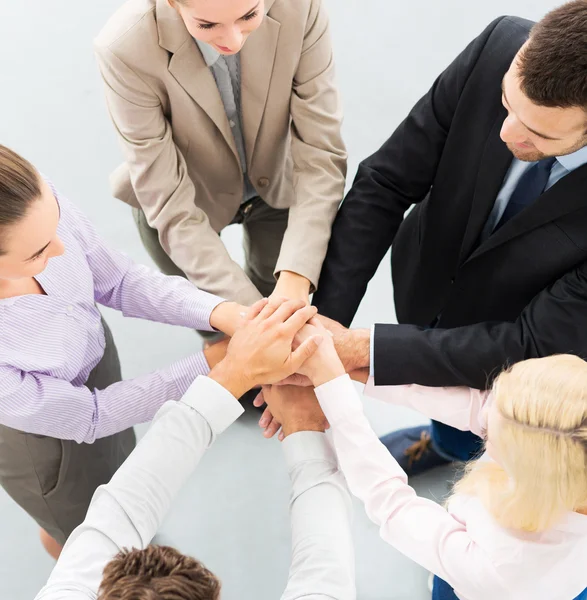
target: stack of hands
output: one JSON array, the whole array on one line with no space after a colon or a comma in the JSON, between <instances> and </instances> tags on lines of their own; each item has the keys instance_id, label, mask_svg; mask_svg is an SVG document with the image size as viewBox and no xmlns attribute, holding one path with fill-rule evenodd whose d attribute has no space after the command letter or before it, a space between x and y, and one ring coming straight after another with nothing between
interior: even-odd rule
<instances>
[{"instance_id":1,"label":"stack of hands","mask_svg":"<svg viewBox=\"0 0 587 600\"><path fill-rule=\"evenodd\" d=\"M261 300L248 309L228 344L225 357L211 371L209 377L215 380L238 398L253 388L263 387L254 404L259 407L266 403L267 407L259 421L267 439L279 432L280 439L298 431L325 431L328 425L314 393L313 389L348 372L335 347L335 334L325 327L323 320L333 329L338 328L348 331L342 326L317 315L317 309L300 300L292 300L274 296ZM366 381L368 374L365 369L351 373L355 379Z\"/></svg>"}]
</instances>

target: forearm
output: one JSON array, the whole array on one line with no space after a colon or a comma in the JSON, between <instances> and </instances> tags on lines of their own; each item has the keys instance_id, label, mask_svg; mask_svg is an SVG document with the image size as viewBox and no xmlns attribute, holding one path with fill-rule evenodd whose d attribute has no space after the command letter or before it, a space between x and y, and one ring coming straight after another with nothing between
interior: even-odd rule
<instances>
[{"instance_id":1,"label":"forearm","mask_svg":"<svg viewBox=\"0 0 587 600\"><path fill-rule=\"evenodd\" d=\"M281 271L278 275L277 283L272 296L277 296L292 299L298 299L308 303L311 283L309 279L297 273L290 271Z\"/></svg>"},{"instance_id":2,"label":"forearm","mask_svg":"<svg viewBox=\"0 0 587 600\"><path fill-rule=\"evenodd\" d=\"M210 331L215 328L228 333L233 331L236 321L238 309L234 308L232 320L227 317L221 320L217 318L217 323L212 323L211 316L221 304L226 304L223 299L198 289L192 283L181 277L169 277L140 265L133 263L118 284L96 298L101 304L121 311L125 316L145 319L200 330ZM223 307L222 313L229 313Z\"/></svg>"},{"instance_id":3,"label":"forearm","mask_svg":"<svg viewBox=\"0 0 587 600\"><path fill-rule=\"evenodd\" d=\"M371 360L371 330L367 329L349 329L334 333L334 341L337 352L345 368L346 372L351 373L363 369L369 369Z\"/></svg>"},{"instance_id":4,"label":"forearm","mask_svg":"<svg viewBox=\"0 0 587 600\"><path fill-rule=\"evenodd\" d=\"M2 424L25 432L84 443L92 443L97 439L109 436L141 423L149 422L165 402L179 400L198 375L206 375L210 369L203 353L198 353L152 373L116 383L101 390L72 385L66 381L47 376L6 369L1 376L3 388L0 418Z\"/></svg>"},{"instance_id":5,"label":"forearm","mask_svg":"<svg viewBox=\"0 0 587 600\"><path fill-rule=\"evenodd\" d=\"M413 409L433 420L441 422L464 431L471 431L477 435L483 436L486 429L486 421L485 408L489 399L489 392L465 387L432 387L413 385L375 386L373 377L356 379L365 381L364 395L380 400L384 402Z\"/></svg>"},{"instance_id":6,"label":"forearm","mask_svg":"<svg viewBox=\"0 0 587 600\"><path fill-rule=\"evenodd\" d=\"M292 532L292 560L289 581L281 600L295 600L303 598L325 598L337 600L353 600L356 596L353 542L351 532L352 504L344 478L338 469L337 461L324 433L301 432L288 436L282 445L286 458L292 486L290 509Z\"/></svg>"},{"instance_id":7,"label":"forearm","mask_svg":"<svg viewBox=\"0 0 587 600\"><path fill-rule=\"evenodd\" d=\"M284 235L275 269L281 280L281 274L291 272L303 277L310 282L308 293L313 293L317 286L322 266L326 253L330 236L332 223L341 200L342 192L342 185L338 193L338 186L333 183L335 191L331 191L327 197L317 196L315 188L311 187L307 190L296 188L297 203L290 208L287 229ZM312 173L307 173L299 176L308 179L308 183L312 184ZM307 195L306 199L301 198L303 194Z\"/></svg>"},{"instance_id":8,"label":"forearm","mask_svg":"<svg viewBox=\"0 0 587 600\"><path fill-rule=\"evenodd\" d=\"M277 265L277 271L289 270L301 274L312 282L311 293L316 289L326 251L333 221L343 196L347 165L347 153L341 134L343 113L336 79L327 12L322 2L311 0L301 56L294 78L290 106L292 121L292 135L291 146L294 169L295 202L290 209L288 224Z\"/></svg>"},{"instance_id":9,"label":"forearm","mask_svg":"<svg viewBox=\"0 0 587 600\"><path fill-rule=\"evenodd\" d=\"M492 379L510 364L539 355L538 349L534 346L533 337L524 335L520 323L503 323L483 323L452 329L426 329L408 325L376 325L374 340L374 376L376 385L398 385L415 383L420 385L438 387L465 386L483 390L491 385Z\"/></svg>"},{"instance_id":10,"label":"forearm","mask_svg":"<svg viewBox=\"0 0 587 600\"><path fill-rule=\"evenodd\" d=\"M333 319L347 327L350 326L367 289L369 283L391 245L396 232L403 219L403 215L409 206L397 201L390 191L381 184L382 179L370 169L359 167L359 172L351 189L344 200L333 223L329 243L320 274L318 288L313 298L313 304L318 307L320 313ZM387 161L393 158L386 156Z\"/></svg>"},{"instance_id":11,"label":"forearm","mask_svg":"<svg viewBox=\"0 0 587 600\"><path fill-rule=\"evenodd\" d=\"M152 425L139 444L109 482L96 491L84 522L72 533L48 582L36 599L59 600L66 598L94 597L100 584L104 567L118 551L124 548L145 548L157 532L174 499L191 476L214 438L230 425L244 411L236 399L207 378L198 378L180 402L165 404L157 414Z\"/></svg>"},{"instance_id":12,"label":"forearm","mask_svg":"<svg viewBox=\"0 0 587 600\"><path fill-rule=\"evenodd\" d=\"M475 552L475 546L462 523L456 520L441 506L430 500L418 497L413 489L407 483L407 476L389 452L381 443L365 417L360 399L350 381L345 378L340 378L316 389L320 404L331 425L334 445L341 469L353 494L363 501L369 518L379 527L382 538L414 561L452 583L469 579L471 584L476 583L466 574L472 572L489 576L494 574L491 562L480 552Z\"/></svg>"}]
</instances>

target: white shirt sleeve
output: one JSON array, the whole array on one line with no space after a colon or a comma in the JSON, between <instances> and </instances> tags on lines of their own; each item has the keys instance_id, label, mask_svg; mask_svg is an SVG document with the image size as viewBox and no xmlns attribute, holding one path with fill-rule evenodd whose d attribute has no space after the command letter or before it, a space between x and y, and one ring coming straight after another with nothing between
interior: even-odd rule
<instances>
[{"instance_id":1,"label":"white shirt sleeve","mask_svg":"<svg viewBox=\"0 0 587 600\"><path fill-rule=\"evenodd\" d=\"M340 465L352 493L363 501L368 517L379 526L381 537L405 555L451 584L466 598L511 598L510 592L484 549L472 539L464 522L454 517L444 508L429 499L418 497L413 488L408 485L406 475L394 458L379 440L365 417L360 397L346 374L316 388L316 394L326 417L331 425L334 445Z\"/></svg>"},{"instance_id":2,"label":"white shirt sleeve","mask_svg":"<svg viewBox=\"0 0 587 600\"><path fill-rule=\"evenodd\" d=\"M325 434L317 432L300 432L288 436L282 444L288 466L292 487L290 510L292 533L292 559L288 584L281 600L356 600L355 580L354 552L351 531L352 506L346 482L340 471L332 448Z\"/></svg>"},{"instance_id":3,"label":"white shirt sleeve","mask_svg":"<svg viewBox=\"0 0 587 600\"><path fill-rule=\"evenodd\" d=\"M231 394L216 382L206 377L199 376L180 402L169 402L160 409L147 433L108 484L97 488L85 520L71 535L47 584L37 596L35 600L95 600L105 565L123 548L144 548L151 542L174 499L193 472L205 452L217 437L243 413L243 408Z\"/></svg>"}]
</instances>

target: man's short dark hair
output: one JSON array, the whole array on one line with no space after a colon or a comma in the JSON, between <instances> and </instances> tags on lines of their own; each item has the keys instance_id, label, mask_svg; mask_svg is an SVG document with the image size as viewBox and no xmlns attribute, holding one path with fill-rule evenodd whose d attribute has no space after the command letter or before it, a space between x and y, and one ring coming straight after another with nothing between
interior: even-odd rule
<instances>
[{"instance_id":1,"label":"man's short dark hair","mask_svg":"<svg viewBox=\"0 0 587 600\"><path fill-rule=\"evenodd\" d=\"M574 107L581 107L587 110L587 0L574 0L563 5L549 13L532 28L528 44L521 53L519 59L519 70L522 90L529 99L540 106L565 108Z\"/></svg>"},{"instance_id":2,"label":"man's short dark hair","mask_svg":"<svg viewBox=\"0 0 587 600\"><path fill-rule=\"evenodd\" d=\"M214 574L207 569L198 561L182 554L170 547L152 545L143 550L122 550L105 568L97 600L219 600L221 584Z\"/></svg>"}]
</instances>

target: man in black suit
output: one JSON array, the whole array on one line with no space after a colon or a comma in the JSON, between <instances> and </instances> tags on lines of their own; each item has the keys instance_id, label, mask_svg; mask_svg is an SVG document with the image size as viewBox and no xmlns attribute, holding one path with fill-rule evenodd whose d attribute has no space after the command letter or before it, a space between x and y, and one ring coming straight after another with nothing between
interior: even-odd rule
<instances>
[{"instance_id":1,"label":"man in black suit","mask_svg":"<svg viewBox=\"0 0 587 600\"><path fill-rule=\"evenodd\" d=\"M382 147L360 165L356 179L338 214L314 303L322 314L349 327L370 280L391 245L392 271L398 325L375 325L374 330L348 330L330 322L340 354L349 370L370 366L377 385L414 383L431 386L470 386L485 389L501 368L521 360L561 352L587 356L587 1L572 1L548 14L538 25L516 17L498 18L455 59ZM392 433L382 440L410 475L450 460L468 458L479 450L479 438L437 423Z\"/></svg>"}]
</instances>

